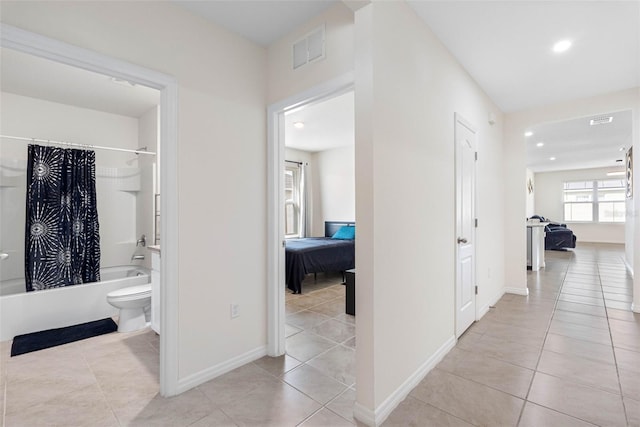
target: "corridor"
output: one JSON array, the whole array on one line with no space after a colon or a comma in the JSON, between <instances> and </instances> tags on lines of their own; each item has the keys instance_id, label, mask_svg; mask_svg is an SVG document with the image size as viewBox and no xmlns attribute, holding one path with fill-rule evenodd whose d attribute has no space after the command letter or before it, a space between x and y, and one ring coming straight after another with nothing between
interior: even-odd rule
<instances>
[{"instance_id":1,"label":"corridor","mask_svg":"<svg viewBox=\"0 0 640 427\"><path fill-rule=\"evenodd\" d=\"M426 425L545 426L640 426L640 315L630 312L632 283L623 263L624 249L623 245L581 244L575 250L564 252L546 251L546 267L538 272L528 272L529 297L507 294L478 322L465 333L457 345L444 359L412 392L387 420L386 426Z\"/></svg>"}]
</instances>

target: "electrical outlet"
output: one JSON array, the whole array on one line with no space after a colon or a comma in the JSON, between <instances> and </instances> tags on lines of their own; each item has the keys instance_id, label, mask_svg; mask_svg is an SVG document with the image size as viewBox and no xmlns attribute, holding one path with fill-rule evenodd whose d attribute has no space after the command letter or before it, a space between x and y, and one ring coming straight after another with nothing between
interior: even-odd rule
<instances>
[{"instance_id":1,"label":"electrical outlet","mask_svg":"<svg viewBox=\"0 0 640 427\"><path fill-rule=\"evenodd\" d=\"M230 310L231 318L235 318L239 317L239 305L237 304L233 304L233 302L230 306Z\"/></svg>"}]
</instances>

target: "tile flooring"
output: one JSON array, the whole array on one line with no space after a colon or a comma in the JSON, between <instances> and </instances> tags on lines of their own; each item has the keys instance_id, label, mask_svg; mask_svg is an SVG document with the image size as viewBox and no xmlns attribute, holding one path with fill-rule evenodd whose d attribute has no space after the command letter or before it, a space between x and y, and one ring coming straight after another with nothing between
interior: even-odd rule
<instances>
[{"instance_id":1,"label":"tile flooring","mask_svg":"<svg viewBox=\"0 0 640 427\"><path fill-rule=\"evenodd\" d=\"M624 249L621 245L581 244L576 250L564 252L546 251L546 267L538 272L528 272L529 297L507 294L478 322L463 335L454 349L425 378L396 409L385 422L385 426L459 425L498 426L640 426L640 315L630 312L632 284L623 263Z\"/></svg>"},{"instance_id":2,"label":"tile flooring","mask_svg":"<svg viewBox=\"0 0 640 427\"><path fill-rule=\"evenodd\" d=\"M622 246L581 244L575 251L547 252L547 267L538 272L528 272L530 296L505 295L483 319L472 326L440 364L407 397L385 422L385 426L445 426L452 425L523 426L640 426L640 316L629 311L631 288L622 260ZM311 276L303 286L304 295L287 295L287 354L279 358L261 358L174 398L164 399L158 395L158 337L150 331L128 334L112 334L8 359L10 342L0 344L0 412L7 427L22 426L225 426L248 425L293 426L353 426L352 407L355 399L354 378L355 333L354 318L344 314L344 287L336 283L336 277L319 276L316 283Z\"/></svg>"}]
</instances>

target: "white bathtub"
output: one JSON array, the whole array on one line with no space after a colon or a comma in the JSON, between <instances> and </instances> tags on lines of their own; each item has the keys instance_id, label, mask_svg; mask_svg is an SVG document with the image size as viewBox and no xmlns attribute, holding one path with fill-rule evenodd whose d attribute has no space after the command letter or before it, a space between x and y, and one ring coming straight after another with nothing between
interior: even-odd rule
<instances>
[{"instance_id":1,"label":"white bathtub","mask_svg":"<svg viewBox=\"0 0 640 427\"><path fill-rule=\"evenodd\" d=\"M149 283L150 277L149 270L136 266L119 266L101 269L101 282L71 286L31 292L25 292L24 281L5 281L0 283L0 341L10 340L17 335L49 329L63 327L87 322L117 315L118 311L106 302L107 293L121 288Z\"/></svg>"}]
</instances>

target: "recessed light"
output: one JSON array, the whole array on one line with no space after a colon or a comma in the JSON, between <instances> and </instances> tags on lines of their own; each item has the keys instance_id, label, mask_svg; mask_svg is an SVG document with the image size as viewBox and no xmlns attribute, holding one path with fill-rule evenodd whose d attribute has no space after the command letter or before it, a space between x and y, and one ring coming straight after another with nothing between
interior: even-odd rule
<instances>
[{"instance_id":1,"label":"recessed light","mask_svg":"<svg viewBox=\"0 0 640 427\"><path fill-rule=\"evenodd\" d=\"M623 146L624 147L620 147L619 150L621 152L627 151L625 150L627 149Z\"/></svg>"},{"instance_id":2,"label":"recessed light","mask_svg":"<svg viewBox=\"0 0 640 427\"><path fill-rule=\"evenodd\" d=\"M525 137L529 137L533 135L533 132L532 131L528 131L524 133Z\"/></svg>"},{"instance_id":3,"label":"recessed light","mask_svg":"<svg viewBox=\"0 0 640 427\"><path fill-rule=\"evenodd\" d=\"M544 142L539 142L535 145L538 147L540 147L544 146Z\"/></svg>"},{"instance_id":4,"label":"recessed light","mask_svg":"<svg viewBox=\"0 0 640 427\"><path fill-rule=\"evenodd\" d=\"M550 159L548 160L555 161L556 159L556 157L550 157Z\"/></svg>"},{"instance_id":5,"label":"recessed light","mask_svg":"<svg viewBox=\"0 0 640 427\"><path fill-rule=\"evenodd\" d=\"M570 40L563 40L556 42L553 47L553 51L557 53L565 52L566 51L571 47L572 43Z\"/></svg>"},{"instance_id":6,"label":"recessed light","mask_svg":"<svg viewBox=\"0 0 640 427\"><path fill-rule=\"evenodd\" d=\"M295 128L300 129L304 128L305 125L304 122L294 122L293 125Z\"/></svg>"},{"instance_id":7,"label":"recessed light","mask_svg":"<svg viewBox=\"0 0 640 427\"><path fill-rule=\"evenodd\" d=\"M595 117L589 121L591 126L597 125L612 123L613 117L611 116L600 116L599 117Z\"/></svg>"},{"instance_id":8,"label":"recessed light","mask_svg":"<svg viewBox=\"0 0 640 427\"><path fill-rule=\"evenodd\" d=\"M624 171L618 171L614 172L609 172L605 174L608 176L622 176L626 175L626 172Z\"/></svg>"}]
</instances>

